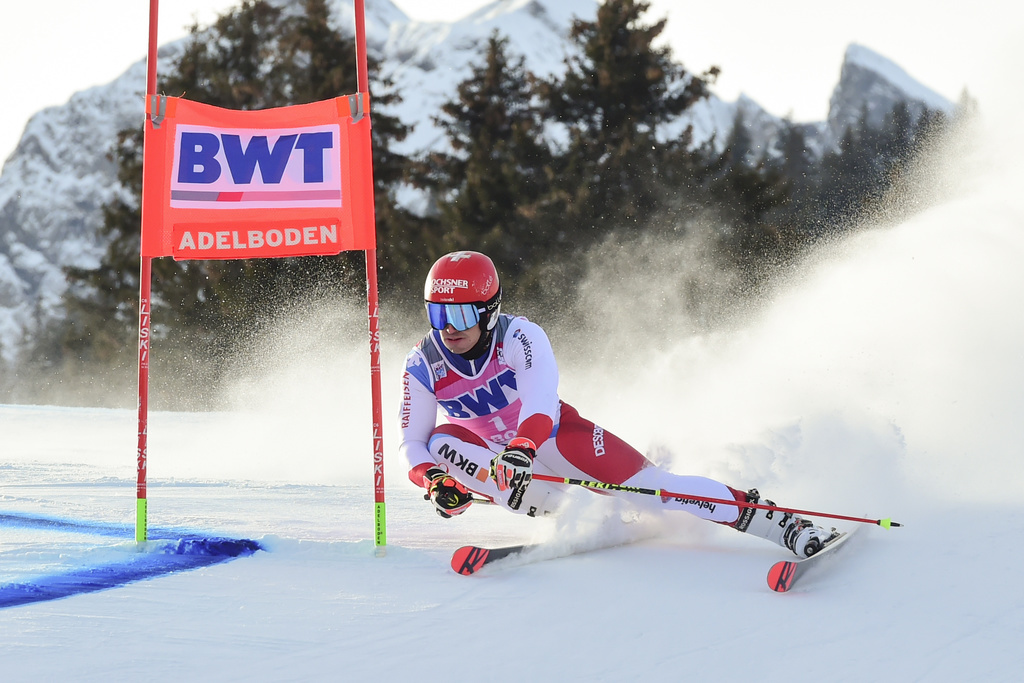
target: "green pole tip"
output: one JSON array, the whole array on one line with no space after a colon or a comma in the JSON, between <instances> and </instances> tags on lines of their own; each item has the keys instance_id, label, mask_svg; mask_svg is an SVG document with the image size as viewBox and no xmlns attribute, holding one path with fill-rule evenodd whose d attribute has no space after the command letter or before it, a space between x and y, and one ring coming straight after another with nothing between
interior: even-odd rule
<instances>
[{"instance_id":1,"label":"green pole tip","mask_svg":"<svg viewBox=\"0 0 1024 683\"><path fill-rule=\"evenodd\" d=\"M138 498L136 510L136 525L135 534L137 543L143 543L147 541L148 537L148 504L146 498Z\"/></svg>"},{"instance_id":2,"label":"green pole tip","mask_svg":"<svg viewBox=\"0 0 1024 683\"><path fill-rule=\"evenodd\" d=\"M878 525L884 528L889 529L892 527L902 527L903 525L897 522L893 522L890 517L876 521Z\"/></svg>"}]
</instances>

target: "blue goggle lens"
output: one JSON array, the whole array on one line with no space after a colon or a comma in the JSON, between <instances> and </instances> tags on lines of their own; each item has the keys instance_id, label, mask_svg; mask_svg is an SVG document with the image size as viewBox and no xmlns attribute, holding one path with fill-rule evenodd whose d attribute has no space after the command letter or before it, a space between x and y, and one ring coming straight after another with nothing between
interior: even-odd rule
<instances>
[{"instance_id":1,"label":"blue goggle lens","mask_svg":"<svg viewBox=\"0 0 1024 683\"><path fill-rule=\"evenodd\" d=\"M475 304L446 304L426 302L427 313L432 328L439 330L443 329L449 324L459 331L464 331L478 324L480 317L480 311Z\"/></svg>"}]
</instances>

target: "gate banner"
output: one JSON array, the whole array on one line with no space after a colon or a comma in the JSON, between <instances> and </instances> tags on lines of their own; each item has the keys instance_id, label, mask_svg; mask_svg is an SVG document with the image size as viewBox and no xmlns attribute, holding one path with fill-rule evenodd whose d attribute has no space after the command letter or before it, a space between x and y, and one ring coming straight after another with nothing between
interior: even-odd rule
<instances>
[{"instance_id":1,"label":"gate banner","mask_svg":"<svg viewBox=\"0 0 1024 683\"><path fill-rule=\"evenodd\" d=\"M332 255L347 250L375 249L370 122L366 94L358 94L304 105L253 111L229 110L173 97L147 96L142 215L142 257L172 256L176 259L232 259Z\"/></svg>"}]
</instances>

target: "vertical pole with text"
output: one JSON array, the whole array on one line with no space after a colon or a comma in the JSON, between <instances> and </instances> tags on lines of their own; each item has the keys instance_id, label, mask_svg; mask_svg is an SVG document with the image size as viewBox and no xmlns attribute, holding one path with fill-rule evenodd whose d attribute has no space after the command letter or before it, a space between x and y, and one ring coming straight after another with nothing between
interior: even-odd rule
<instances>
[{"instance_id":1,"label":"vertical pole with text","mask_svg":"<svg viewBox=\"0 0 1024 683\"><path fill-rule=\"evenodd\" d=\"M148 408L151 331L151 302L152 258L141 254L138 362L138 422L137 469L136 542L146 542L148 535L147 471L148 451ZM149 28L147 62L147 99L156 94L159 0L150 0Z\"/></svg>"},{"instance_id":2,"label":"vertical pole with text","mask_svg":"<svg viewBox=\"0 0 1024 683\"><path fill-rule=\"evenodd\" d=\"M386 514L385 497L380 352L379 305L376 248L365 250L369 334L372 408L375 542L376 555L384 556L386 547ZM357 71L357 88L359 93L368 94L368 66L365 29L365 0L354 0ZM374 225L368 226L375 229L375 218L372 199L370 205L362 218ZM372 164L366 171L372 174Z\"/></svg>"}]
</instances>

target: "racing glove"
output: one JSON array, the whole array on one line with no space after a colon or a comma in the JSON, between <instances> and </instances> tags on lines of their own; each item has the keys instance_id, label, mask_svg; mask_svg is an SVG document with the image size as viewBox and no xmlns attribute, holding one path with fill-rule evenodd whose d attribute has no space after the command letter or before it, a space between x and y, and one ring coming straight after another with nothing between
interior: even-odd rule
<instances>
[{"instance_id":1,"label":"racing glove","mask_svg":"<svg viewBox=\"0 0 1024 683\"><path fill-rule=\"evenodd\" d=\"M424 499L432 502L438 515L446 519L465 512L473 502L472 493L443 469L439 467L431 467L424 473L424 482L427 490Z\"/></svg>"},{"instance_id":2,"label":"racing glove","mask_svg":"<svg viewBox=\"0 0 1024 683\"><path fill-rule=\"evenodd\" d=\"M503 451L492 459L490 469L490 476L495 482L500 491L504 491L510 488L515 489L525 489L532 479L532 464L535 457L536 447L532 441L523 437L518 437L513 439Z\"/></svg>"}]
</instances>

